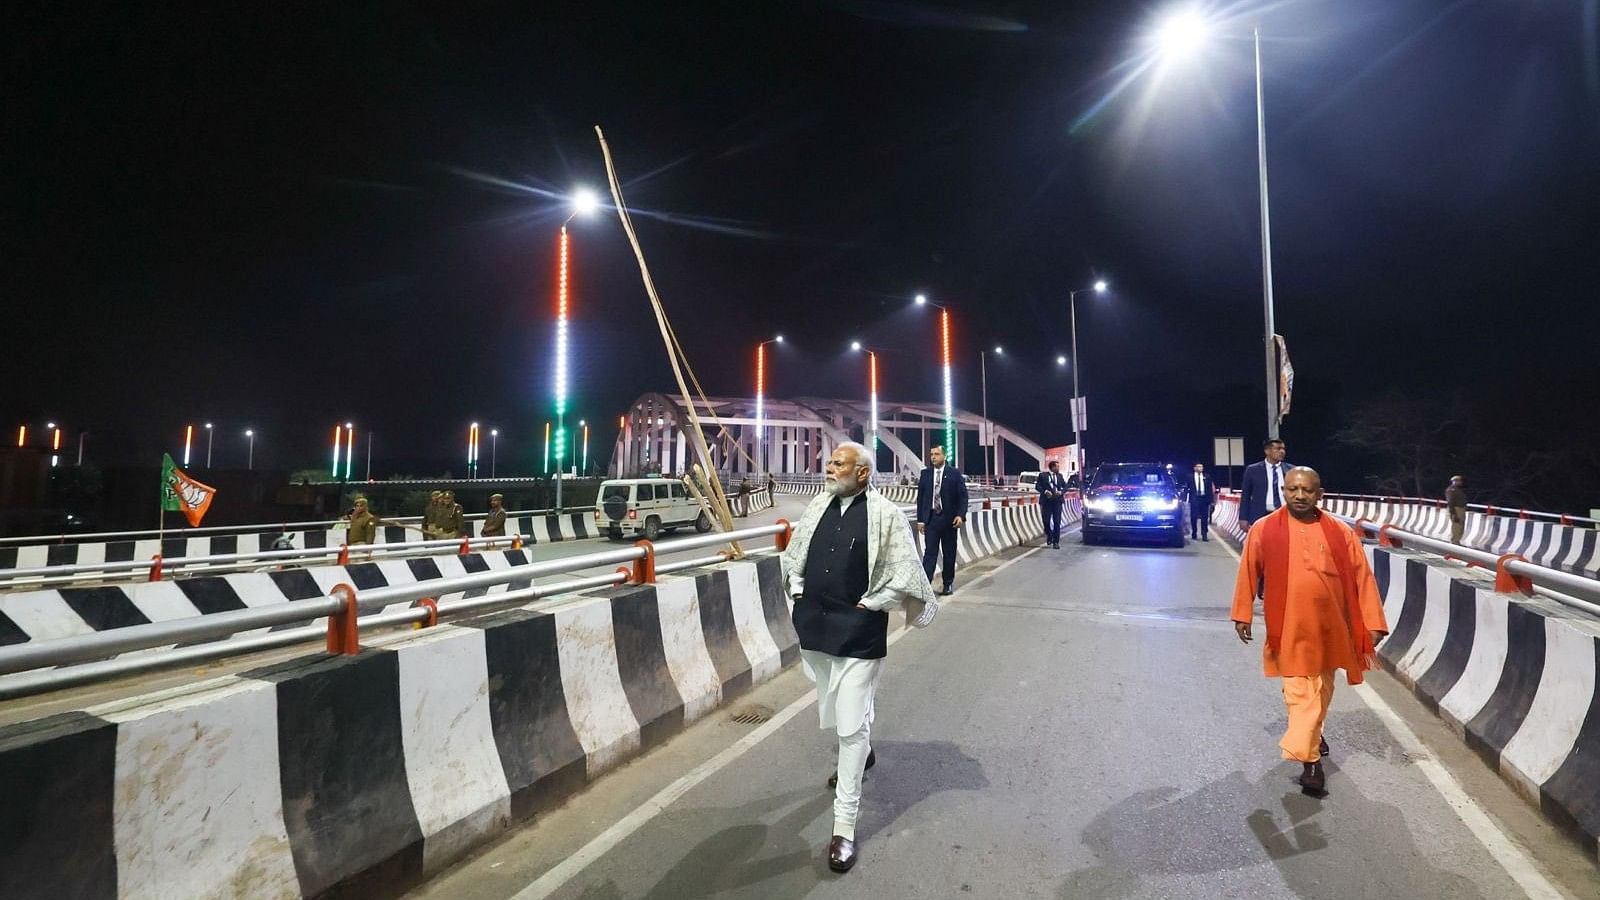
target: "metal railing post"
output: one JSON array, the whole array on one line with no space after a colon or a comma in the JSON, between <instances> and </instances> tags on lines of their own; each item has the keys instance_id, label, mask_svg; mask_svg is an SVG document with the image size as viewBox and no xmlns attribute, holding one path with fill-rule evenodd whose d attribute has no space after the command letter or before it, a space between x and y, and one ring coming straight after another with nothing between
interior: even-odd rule
<instances>
[{"instance_id":1,"label":"metal railing post","mask_svg":"<svg viewBox=\"0 0 1600 900\"><path fill-rule=\"evenodd\" d=\"M158 553L152 556L152 564L149 572L148 581L153 582L158 582L162 580L162 569L163 567L162 554Z\"/></svg>"},{"instance_id":2,"label":"metal railing post","mask_svg":"<svg viewBox=\"0 0 1600 900\"><path fill-rule=\"evenodd\" d=\"M1510 571L1508 564L1514 561L1526 563L1526 558L1519 554L1509 553L1498 557L1495 568L1495 591L1503 593L1521 593L1525 595L1530 595L1534 594L1532 579L1525 575L1520 575Z\"/></svg>"},{"instance_id":3,"label":"metal railing post","mask_svg":"<svg viewBox=\"0 0 1600 900\"><path fill-rule=\"evenodd\" d=\"M343 603L340 610L328 616L327 652L336 655L354 655L360 652L358 617L359 609L356 590L350 584L338 584L329 594Z\"/></svg>"},{"instance_id":4,"label":"metal railing post","mask_svg":"<svg viewBox=\"0 0 1600 900\"><path fill-rule=\"evenodd\" d=\"M654 544L648 540L640 540L634 545L644 550L644 556L634 562L633 583L638 584L652 584L656 583L655 552Z\"/></svg>"}]
</instances>

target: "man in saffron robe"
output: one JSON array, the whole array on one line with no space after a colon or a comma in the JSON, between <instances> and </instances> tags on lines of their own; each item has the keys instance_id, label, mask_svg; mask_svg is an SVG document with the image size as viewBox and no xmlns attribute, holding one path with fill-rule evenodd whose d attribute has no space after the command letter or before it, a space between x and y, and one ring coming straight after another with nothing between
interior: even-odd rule
<instances>
[{"instance_id":1,"label":"man in saffron robe","mask_svg":"<svg viewBox=\"0 0 1600 900\"><path fill-rule=\"evenodd\" d=\"M1265 676L1281 678L1289 722L1280 744L1284 758L1302 762L1303 770L1298 780L1306 793L1321 796L1326 784L1321 758L1329 751L1321 732L1334 690L1334 670L1343 668L1348 684L1361 684L1363 672L1375 664L1375 645L1389 632L1374 576L1356 534L1350 528L1317 508L1323 494L1319 474L1307 467L1294 467L1283 480L1284 506L1254 522L1247 536L1236 581L1231 615L1239 640L1250 643L1257 585L1265 583L1263 603L1267 634L1264 650Z\"/></svg>"}]
</instances>

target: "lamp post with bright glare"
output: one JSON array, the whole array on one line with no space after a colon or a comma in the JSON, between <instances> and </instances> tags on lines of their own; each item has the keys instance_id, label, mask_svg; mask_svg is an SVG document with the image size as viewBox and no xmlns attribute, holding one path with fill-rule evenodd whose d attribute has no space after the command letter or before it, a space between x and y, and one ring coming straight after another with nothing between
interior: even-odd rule
<instances>
[{"instance_id":1,"label":"lamp post with bright glare","mask_svg":"<svg viewBox=\"0 0 1600 900\"><path fill-rule=\"evenodd\" d=\"M208 470L212 467L214 439L214 432L213 423L207 422L204 426L207 433L208 442L206 466Z\"/></svg>"},{"instance_id":2,"label":"lamp post with bright glare","mask_svg":"<svg viewBox=\"0 0 1600 900\"><path fill-rule=\"evenodd\" d=\"M945 422L945 450L951 465L958 465L958 449L956 445L956 433L953 406L951 332L951 318L950 309L943 305L929 301L924 293L915 295L915 305L932 305L940 310L940 354Z\"/></svg>"},{"instance_id":3,"label":"lamp post with bright glare","mask_svg":"<svg viewBox=\"0 0 1600 900\"><path fill-rule=\"evenodd\" d=\"M347 440L345 478L347 481L351 478L353 470L353 457L354 427L352 422L345 422Z\"/></svg>"},{"instance_id":4,"label":"lamp post with bright glare","mask_svg":"<svg viewBox=\"0 0 1600 900\"><path fill-rule=\"evenodd\" d=\"M764 448L764 405L766 358L765 348L769 343L783 343L783 336L779 334L770 339L758 343L756 357L756 404L755 461L757 470L762 473L767 470Z\"/></svg>"},{"instance_id":5,"label":"lamp post with bright glare","mask_svg":"<svg viewBox=\"0 0 1600 900\"><path fill-rule=\"evenodd\" d=\"M253 455L254 433L253 429L247 429L244 433L247 439L248 448L247 451L247 469L253 470Z\"/></svg>"},{"instance_id":6,"label":"lamp post with bright glare","mask_svg":"<svg viewBox=\"0 0 1600 900\"><path fill-rule=\"evenodd\" d=\"M1073 382L1073 392L1072 411L1075 454L1077 455L1076 469L1081 481L1086 461L1081 434L1081 427L1086 416L1086 403L1079 393L1079 375L1081 368L1081 360L1078 354L1076 343L1076 324L1075 299L1077 294L1091 289L1085 288L1069 291L1069 305L1071 320L1071 363ZM1108 288L1107 282L1102 279L1094 281L1092 289L1096 294L1104 294Z\"/></svg>"},{"instance_id":7,"label":"lamp post with bright glare","mask_svg":"<svg viewBox=\"0 0 1600 900\"><path fill-rule=\"evenodd\" d=\"M1258 162L1258 188L1261 224L1265 373L1267 404L1267 433L1269 439L1278 439L1280 425L1278 371L1275 337L1275 317L1271 263L1270 223L1260 28L1252 27ZM1170 14L1157 25L1154 34L1156 52L1174 63L1196 55L1209 40L1216 28L1194 9L1186 9Z\"/></svg>"},{"instance_id":8,"label":"lamp post with bright glare","mask_svg":"<svg viewBox=\"0 0 1600 900\"><path fill-rule=\"evenodd\" d=\"M497 477L497 448L498 428L491 429L491 480Z\"/></svg>"},{"instance_id":9,"label":"lamp post with bright glare","mask_svg":"<svg viewBox=\"0 0 1600 900\"><path fill-rule=\"evenodd\" d=\"M589 216L599 208L599 198L594 192L586 189L580 189L574 192L571 202L571 212L561 227L559 238L559 256L557 310L557 336L555 386L556 425L555 436L557 477L556 482L556 509L562 508L562 477L564 470L566 435L564 424L568 390L568 327L569 305L569 236L567 225L578 215Z\"/></svg>"}]
</instances>

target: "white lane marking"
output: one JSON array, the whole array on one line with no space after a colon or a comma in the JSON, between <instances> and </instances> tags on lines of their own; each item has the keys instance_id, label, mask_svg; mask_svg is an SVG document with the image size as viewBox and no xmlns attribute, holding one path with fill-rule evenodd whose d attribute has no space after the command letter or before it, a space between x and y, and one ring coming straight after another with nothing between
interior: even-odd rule
<instances>
[{"instance_id":1,"label":"white lane marking","mask_svg":"<svg viewBox=\"0 0 1600 900\"><path fill-rule=\"evenodd\" d=\"M1404 721L1369 684L1352 686L1356 693L1383 723L1394 738L1414 759L1414 763L1480 843L1532 900L1569 900L1570 896L1553 885L1539 864L1526 854L1519 843L1505 833L1465 791L1449 772L1438 762ZM1225 540L1221 545L1237 560L1240 556Z\"/></svg>"},{"instance_id":2,"label":"white lane marking","mask_svg":"<svg viewBox=\"0 0 1600 900\"><path fill-rule=\"evenodd\" d=\"M1043 547L1035 547L1012 559L1005 562L980 576L972 582L973 586L993 577L1011 566L1044 549Z\"/></svg>"},{"instance_id":3,"label":"white lane marking","mask_svg":"<svg viewBox=\"0 0 1600 900\"><path fill-rule=\"evenodd\" d=\"M1354 686L1357 694L1384 724L1395 739L1414 759L1414 763L1473 834L1529 898L1537 900L1563 900L1569 896L1552 884L1539 864L1529 857L1518 843L1501 829L1433 756L1394 710L1368 684Z\"/></svg>"}]
</instances>

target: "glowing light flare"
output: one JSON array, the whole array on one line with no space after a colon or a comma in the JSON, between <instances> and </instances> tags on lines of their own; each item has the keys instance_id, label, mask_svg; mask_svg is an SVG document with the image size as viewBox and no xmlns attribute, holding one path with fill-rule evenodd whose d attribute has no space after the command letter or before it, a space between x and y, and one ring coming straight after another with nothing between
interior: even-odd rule
<instances>
[{"instance_id":1,"label":"glowing light flare","mask_svg":"<svg viewBox=\"0 0 1600 900\"><path fill-rule=\"evenodd\" d=\"M20 448L25 446L27 434L27 425L20 425L18 431L17 446Z\"/></svg>"},{"instance_id":2,"label":"glowing light flare","mask_svg":"<svg viewBox=\"0 0 1600 900\"><path fill-rule=\"evenodd\" d=\"M52 451L59 451L61 445L62 431L59 427L53 430L52 447Z\"/></svg>"},{"instance_id":3,"label":"glowing light flare","mask_svg":"<svg viewBox=\"0 0 1600 900\"><path fill-rule=\"evenodd\" d=\"M184 466L190 465L192 443L194 426L191 424L185 426L184 453Z\"/></svg>"},{"instance_id":4,"label":"glowing light flare","mask_svg":"<svg viewBox=\"0 0 1600 900\"><path fill-rule=\"evenodd\" d=\"M1164 58L1179 61L1192 57L1205 46L1210 37L1211 25L1197 8L1189 7L1173 11L1162 19L1155 28L1153 39L1157 52Z\"/></svg>"},{"instance_id":5,"label":"glowing light flare","mask_svg":"<svg viewBox=\"0 0 1600 900\"><path fill-rule=\"evenodd\" d=\"M572 196L572 210L574 215L587 217L597 211L600 203L598 195L592 190L585 188L578 188Z\"/></svg>"}]
</instances>

